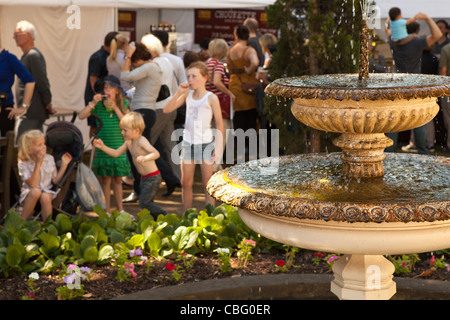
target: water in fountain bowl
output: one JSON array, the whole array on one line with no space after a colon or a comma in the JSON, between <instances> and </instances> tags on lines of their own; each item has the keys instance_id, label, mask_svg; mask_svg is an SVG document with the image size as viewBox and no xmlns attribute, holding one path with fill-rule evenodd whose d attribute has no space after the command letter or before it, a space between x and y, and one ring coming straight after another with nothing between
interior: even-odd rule
<instances>
[{"instance_id":1,"label":"water in fountain bowl","mask_svg":"<svg viewBox=\"0 0 450 320\"><path fill-rule=\"evenodd\" d=\"M312 76L308 76L280 79L276 80L276 84L295 87L314 88L325 88L368 89L395 88L427 87L431 87L439 85L448 84L450 81L449 77L434 76L417 74L401 74L392 73L388 74L371 74L367 80L359 80L358 75L356 74L339 74Z\"/></svg>"},{"instance_id":2,"label":"water in fountain bowl","mask_svg":"<svg viewBox=\"0 0 450 320\"><path fill-rule=\"evenodd\" d=\"M405 154L387 154L384 163L385 175L381 178L359 180L347 180L341 177L341 168L342 164L339 153L325 154L297 155L281 157L278 168L270 175L261 175L261 171L274 164L266 159L252 161L231 168L227 177L235 184L265 194L278 195L313 200L340 202L367 203L407 203L414 202L419 203L441 201L448 201L450 197L450 159L447 158Z\"/></svg>"}]
</instances>

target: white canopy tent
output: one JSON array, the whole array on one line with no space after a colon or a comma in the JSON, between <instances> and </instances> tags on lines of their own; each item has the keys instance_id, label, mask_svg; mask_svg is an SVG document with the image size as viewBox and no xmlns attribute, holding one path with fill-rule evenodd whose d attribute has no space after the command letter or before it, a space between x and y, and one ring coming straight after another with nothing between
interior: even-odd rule
<instances>
[{"instance_id":1,"label":"white canopy tent","mask_svg":"<svg viewBox=\"0 0 450 320\"><path fill-rule=\"evenodd\" d=\"M156 16L161 15L162 9L180 9L193 16L193 8L246 8L257 7L261 8L274 2L276 0L224 0L213 2L206 0L199 0L188 3L184 0L133 0L127 1L81 0L0 0L0 50L6 49L20 58L22 54L21 50L16 45L13 35L16 23L21 20L27 20L34 24L37 30L36 47L40 49L46 59L48 75L53 97L53 105L58 108L66 108L79 111L84 105L84 96L88 67L88 62L90 55L99 49L103 43L104 37L110 31L117 30L117 8L124 8L136 9L143 8L156 11ZM79 7L79 27L73 22L77 12L73 10L73 5ZM86 121L77 120L77 124L82 129L83 133L87 132Z\"/></svg>"}]
</instances>

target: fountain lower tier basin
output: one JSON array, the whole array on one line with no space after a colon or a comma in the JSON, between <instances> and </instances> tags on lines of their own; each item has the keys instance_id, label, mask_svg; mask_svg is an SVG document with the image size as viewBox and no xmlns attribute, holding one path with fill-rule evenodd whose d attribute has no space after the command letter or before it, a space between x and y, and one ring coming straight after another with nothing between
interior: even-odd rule
<instances>
[{"instance_id":1,"label":"fountain lower tier basin","mask_svg":"<svg viewBox=\"0 0 450 320\"><path fill-rule=\"evenodd\" d=\"M334 221L350 223L392 223L450 221L450 158L396 153L387 153L384 162L386 172L384 177L358 180L341 178L341 153L297 155L260 159L230 167L213 175L207 186L208 192L216 199L240 208L275 217L285 217L300 220L313 220Z\"/></svg>"},{"instance_id":2,"label":"fountain lower tier basin","mask_svg":"<svg viewBox=\"0 0 450 320\"><path fill-rule=\"evenodd\" d=\"M300 219L285 217L278 217L245 209L239 209L239 213L246 226L265 237L281 243L291 245L295 247L326 252L359 255L384 255L411 254L446 249L450 247L450 220L430 222L388 223L354 223L305 219Z\"/></svg>"}]
</instances>

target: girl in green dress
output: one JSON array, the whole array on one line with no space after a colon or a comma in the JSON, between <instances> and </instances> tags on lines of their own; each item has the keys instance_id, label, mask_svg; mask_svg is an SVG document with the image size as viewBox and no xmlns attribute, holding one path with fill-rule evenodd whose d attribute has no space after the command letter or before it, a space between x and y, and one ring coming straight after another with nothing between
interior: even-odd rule
<instances>
[{"instance_id":1,"label":"girl in green dress","mask_svg":"<svg viewBox=\"0 0 450 320\"><path fill-rule=\"evenodd\" d=\"M128 102L124 97L125 94L121 88L119 79L113 75L109 75L104 78L103 85L103 94L96 94L93 99L83 110L79 112L79 118L84 119L93 114L97 115L103 122L103 126L98 134L98 138L102 139L108 147L115 149L122 145L124 141L119 124L120 120L128 111ZM113 189L116 207L118 211L123 212L122 196L123 194L121 177L130 175L130 164L125 154L115 159L98 149L92 165L95 174L100 177L102 188L106 198L106 211L110 213L110 203L111 183Z\"/></svg>"}]
</instances>

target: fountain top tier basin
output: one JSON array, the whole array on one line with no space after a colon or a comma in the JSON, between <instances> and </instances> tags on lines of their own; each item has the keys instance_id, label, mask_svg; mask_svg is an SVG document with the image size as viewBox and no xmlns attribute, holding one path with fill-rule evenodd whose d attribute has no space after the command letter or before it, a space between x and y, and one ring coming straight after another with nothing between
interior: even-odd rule
<instances>
[{"instance_id":1,"label":"fountain top tier basin","mask_svg":"<svg viewBox=\"0 0 450 320\"><path fill-rule=\"evenodd\" d=\"M302 76L298 77L277 79L266 87L265 92L270 95L293 99L297 98L326 100L331 99L342 101L343 100L352 100L356 101L365 100L389 100L438 97L448 95L450 95L450 77L443 76L416 74L378 73L374 73L366 80L359 80L358 74L341 74L310 76Z\"/></svg>"},{"instance_id":2,"label":"fountain top tier basin","mask_svg":"<svg viewBox=\"0 0 450 320\"><path fill-rule=\"evenodd\" d=\"M363 181L347 180L342 178L340 174L342 164L338 153L326 154L295 155L278 158L268 158L237 165L215 174L208 183L207 190L212 196L221 201L241 208L274 216L298 219L351 222L430 222L440 220L450 220L450 159L443 157L434 157L406 154L388 154L385 160L386 172L385 177Z\"/></svg>"}]
</instances>

